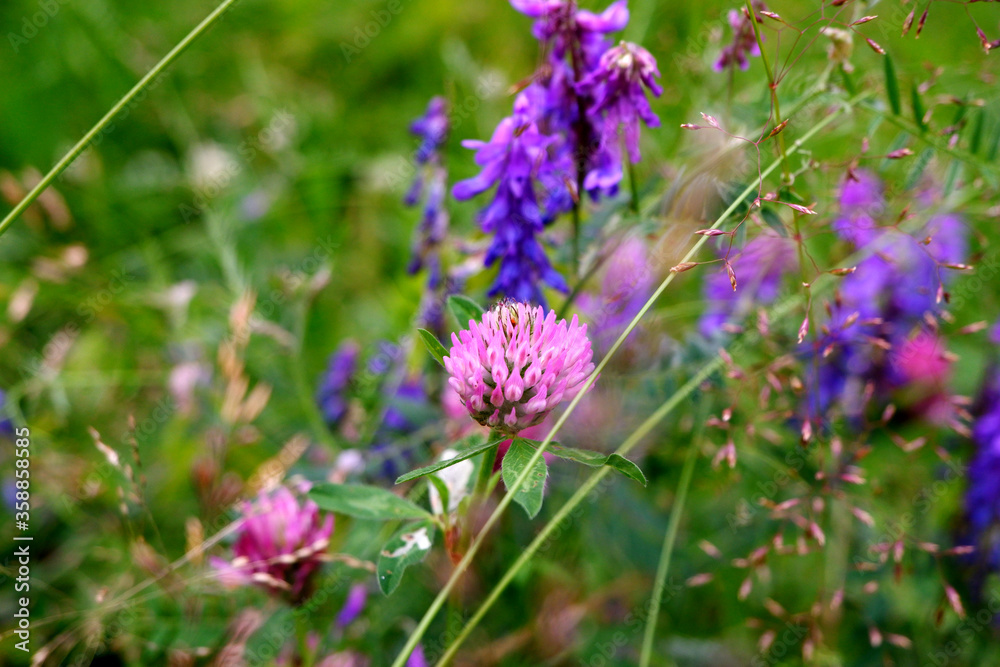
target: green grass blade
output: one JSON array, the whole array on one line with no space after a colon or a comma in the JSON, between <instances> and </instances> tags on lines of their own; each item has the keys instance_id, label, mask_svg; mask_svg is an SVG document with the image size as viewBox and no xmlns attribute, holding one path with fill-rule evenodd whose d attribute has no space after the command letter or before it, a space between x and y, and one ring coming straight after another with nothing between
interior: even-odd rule
<instances>
[{"instance_id":1,"label":"green grass blade","mask_svg":"<svg viewBox=\"0 0 1000 667\"><path fill-rule=\"evenodd\" d=\"M23 213L87 147L111 122L126 107L145 89L156 79L196 40L223 16L238 0L223 0L214 10L173 48L86 133L59 161L0 223L0 237Z\"/></svg>"}]
</instances>

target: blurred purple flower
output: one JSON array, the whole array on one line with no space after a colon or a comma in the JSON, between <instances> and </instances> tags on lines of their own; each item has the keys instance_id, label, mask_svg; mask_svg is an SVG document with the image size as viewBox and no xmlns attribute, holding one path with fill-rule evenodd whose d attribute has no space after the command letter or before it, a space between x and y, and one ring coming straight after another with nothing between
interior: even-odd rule
<instances>
[{"instance_id":1,"label":"blurred purple flower","mask_svg":"<svg viewBox=\"0 0 1000 667\"><path fill-rule=\"evenodd\" d=\"M1000 367L992 365L988 370L978 401L977 417L973 429L974 455L968 469L968 485L965 499L966 531L964 542L977 547L973 557L980 571L977 578L984 579L985 574L1000 571L1000 485L996 484L1000 476Z\"/></svg>"},{"instance_id":2,"label":"blurred purple flower","mask_svg":"<svg viewBox=\"0 0 1000 667\"><path fill-rule=\"evenodd\" d=\"M630 235L619 243L606 262L601 282L601 292L596 295L582 295L579 301L581 309L588 313L593 322L592 336L596 350L605 351L609 348L643 306L650 295L653 287L653 276L649 266L648 250L644 241L636 235Z\"/></svg>"},{"instance_id":3,"label":"blurred purple flower","mask_svg":"<svg viewBox=\"0 0 1000 667\"><path fill-rule=\"evenodd\" d=\"M733 41L723 49L714 66L715 71L721 72L730 67L737 66L743 71L749 68L748 56L759 57L760 51L751 17L744 6L736 10L730 10L728 14L728 21L733 34ZM755 16L762 10L766 10L766 5L760 0L754 0L753 5ZM756 16L757 23L763 22Z\"/></svg>"},{"instance_id":4,"label":"blurred purple flower","mask_svg":"<svg viewBox=\"0 0 1000 667\"><path fill-rule=\"evenodd\" d=\"M495 186L494 199L478 216L483 232L495 235L485 258L487 268L500 259L500 269L489 294L493 296L500 294L526 302L544 303L540 282L562 291L568 290L565 280L550 264L537 238L544 228L543 215L538 203L535 187L540 175L552 169L547 150L553 139L540 132L533 117L528 97L523 92L515 101L513 115L501 121L489 142L466 140L462 145L477 151L475 161L483 168L478 176L456 183L452 191L457 200L467 200Z\"/></svg>"},{"instance_id":5,"label":"blurred purple flower","mask_svg":"<svg viewBox=\"0 0 1000 667\"><path fill-rule=\"evenodd\" d=\"M14 437L14 429L12 421L7 415L6 404L6 395L4 391L0 389L0 436Z\"/></svg>"},{"instance_id":6,"label":"blurred purple flower","mask_svg":"<svg viewBox=\"0 0 1000 667\"><path fill-rule=\"evenodd\" d=\"M967 230L960 217L949 213L932 216L915 238L888 226L878 226L876 217L884 210L881 185L877 178L865 172L857 172L843 184L840 200L841 211L833 226L839 235L860 248L867 248L871 254L857 264L854 272L843 278L824 333L812 346L808 356L819 359L818 363L808 363L810 416L820 420L832 403L839 403L847 416L858 419L864 410L865 387L871 383L882 393L926 380L926 373L901 360L900 354L914 346L914 331L923 329L925 317L939 315L938 294L949 277L938 264L963 262L967 251Z\"/></svg>"},{"instance_id":7,"label":"blurred purple flower","mask_svg":"<svg viewBox=\"0 0 1000 667\"><path fill-rule=\"evenodd\" d=\"M356 369L360 347L356 342L349 340L342 343L329 358L327 370L321 378L316 400L328 426L335 428L341 421L346 414L348 405L348 397L347 392Z\"/></svg>"},{"instance_id":8,"label":"blurred purple flower","mask_svg":"<svg viewBox=\"0 0 1000 667\"><path fill-rule=\"evenodd\" d=\"M699 331L708 338L716 337L729 326L735 325L746 317L755 306L772 304L778 296L782 280L787 272L796 267L796 246L791 239L768 235L764 235L750 241L743 249L729 260L737 279L737 290L733 289L728 272L718 271L709 276L704 285L704 295L708 305L699 322Z\"/></svg>"},{"instance_id":9,"label":"blurred purple flower","mask_svg":"<svg viewBox=\"0 0 1000 667\"><path fill-rule=\"evenodd\" d=\"M440 150L447 138L450 127L447 101L441 97L434 97L429 103L425 114L411 124L411 132L423 141L414 156L417 167L417 175L404 200L408 206L415 205L424 194L425 198L423 216L415 234L411 259L406 270L412 275L426 267L430 270L428 283L431 290L437 289L441 283L442 275L438 250L447 233L449 222L448 211L443 207L447 186L447 173Z\"/></svg>"},{"instance_id":10,"label":"blurred purple flower","mask_svg":"<svg viewBox=\"0 0 1000 667\"><path fill-rule=\"evenodd\" d=\"M502 302L484 314L481 322L470 322L471 328L452 335L453 346L443 361L450 375L449 384L459 395L475 421L511 436L526 428L540 423L560 402L574 398L593 369L591 344L586 335L586 325L580 325L575 315L569 324L564 319L557 322L555 311L545 312L542 307L532 307L524 303Z\"/></svg>"},{"instance_id":11,"label":"blurred purple flower","mask_svg":"<svg viewBox=\"0 0 1000 667\"><path fill-rule=\"evenodd\" d=\"M323 519L316 504L311 500L300 503L286 487L280 487L272 493L263 492L254 502L243 502L237 540L233 547L234 558L231 562L215 557L210 560L221 581L228 585L259 585L274 594L287 596L294 602L300 602L309 596L312 577L321 565L333 531L334 517L328 514Z\"/></svg>"},{"instance_id":12,"label":"blurred purple flower","mask_svg":"<svg viewBox=\"0 0 1000 667\"><path fill-rule=\"evenodd\" d=\"M425 657L424 651L422 645L418 644L409 657L406 663L406 667L428 667L429 664Z\"/></svg>"},{"instance_id":13,"label":"blurred purple flower","mask_svg":"<svg viewBox=\"0 0 1000 667\"><path fill-rule=\"evenodd\" d=\"M354 622L360 615L363 611L366 605L368 594L368 587L364 584L359 583L352 586L349 591L343 607L337 616L336 623L338 627L343 628Z\"/></svg>"},{"instance_id":14,"label":"blurred purple flower","mask_svg":"<svg viewBox=\"0 0 1000 667\"><path fill-rule=\"evenodd\" d=\"M841 187L839 198L840 212L832 225L835 232L843 239L859 247L866 245L881 233L875 220L885 211L882 183L873 173L863 170L851 170Z\"/></svg>"}]
</instances>

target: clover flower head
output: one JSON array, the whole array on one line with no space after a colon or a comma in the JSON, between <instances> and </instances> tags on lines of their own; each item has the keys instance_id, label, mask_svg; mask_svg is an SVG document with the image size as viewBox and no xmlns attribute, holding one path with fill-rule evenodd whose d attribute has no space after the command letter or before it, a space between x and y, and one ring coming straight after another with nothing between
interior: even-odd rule
<instances>
[{"instance_id":1,"label":"clover flower head","mask_svg":"<svg viewBox=\"0 0 1000 667\"><path fill-rule=\"evenodd\" d=\"M570 322L556 319L556 312L518 302L503 301L484 314L480 321L470 320L468 329L452 335L453 346L443 362L450 375L449 384L457 392L475 421L508 435L515 435L525 428L539 424L561 401L574 399L593 370L591 343L586 334L586 326L579 323L575 315Z\"/></svg>"},{"instance_id":2,"label":"clover flower head","mask_svg":"<svg viewBox=\"0 0 1000 667\"><path fill-rule=\"evenodd\" d=\"M334 515L321 516L318 506L310 499L301 504L288 488L280 487L272 493L263 492L255 501L243 503L237 539L233 547L233 561L213 557L212 564L222 582L228 585L258 585L277 595L287 595L294 601L300 601L308 595L312 577L324 560L324 553L328 547L334 526Z\"/></svg>"}]
</instances>

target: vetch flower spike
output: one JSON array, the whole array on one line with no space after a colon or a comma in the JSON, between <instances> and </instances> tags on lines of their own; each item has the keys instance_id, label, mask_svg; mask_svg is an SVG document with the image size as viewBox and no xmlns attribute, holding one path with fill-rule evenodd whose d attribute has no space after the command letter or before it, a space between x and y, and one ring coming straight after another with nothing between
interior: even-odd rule
<instances>
[{"instance_id":1,"label":"vetch flower spike","mask_svg":"<svg viewBox=\"0 0 1000 667\"><path fill-rule=\"evenodd\" d=\"M452 335L453 346L443 362L450 375L449 384L459 395L474 420L501 433L513 436L525 428L538 424L560 403L574 399L594 368L591 344L586 334L586 325L580 325L575 314L570 322L556 319L556 312L518 302L504 301L485 313L480 321L470 320L468 329Z\"/></svg>"}]
</instances>

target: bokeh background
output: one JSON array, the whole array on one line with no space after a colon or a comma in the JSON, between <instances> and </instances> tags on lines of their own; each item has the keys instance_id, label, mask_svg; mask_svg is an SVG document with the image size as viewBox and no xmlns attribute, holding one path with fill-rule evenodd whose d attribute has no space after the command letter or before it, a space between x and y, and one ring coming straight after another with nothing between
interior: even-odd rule
<instances>
[{"instance_id":1,"label":"bokeh background","mask_svg":"<svg viewBox=\"0 0 1000 667\"><path fill-rule=\"evenodd\" d=\"M313 444L290 472L305 475L328 466L342 441L325 429L312 397L329 355L341 341L352 337L372 359L382 339L400 344L411 367L424 363L408 338L425 281L405 272L419 211L402 206L416 143L407 128L433 95L446 95L460 113L445 155L453 181L476 173L460 138L487 138L511 105L510 87L533 73L540 56L527 19L502 1L406 0L337 3L243 0L169 68L144 98L129 107L0 241L0 388L7 392L9 415L32 430L33 648L61 637L75 649L57 659L102 664L210 664L219 647L232 640L237 611L258 607L265 623L248 640L262 643L287 613L256 592L222 593L199 563L144 589L133 604L108 611L100 602L153 578L192 545L192 516L210 532L220 506L298 433ZM642 626L629 622L646 602L682 460L679 449L712 399L697 396L645 445L646 490L615 479L508 591L470 647L493 646L503 658L471 664L633 664ZM213 8L198 0L157 3L10 0L0 5L0 192L6 210L162 56ZM765 444L736 471L698 468L663 614L658 664L749 665L763 623L784 627L761 606L769 598L796 612L808 608L829 564L821 556L784 560L746 601L736 597L746 572L731 566L774 533L763 512L732 523L741 501L771 479L782 448ZM715 73L710 66L730 34L725 17L733 2L634 2L626 37L643 43L659 61L664 93L651 103L663 126L645 133L639 175L652 216L641 224L654 240L669 230L655 202L682 174L704 168L745 185L752 177L757 155L729 147L715 165L705 158L719 146L679 127L711 112L736 133L751 132L766 120L769 104L759 61L747 72ZM899 34L913 3L865 2L880 19L862 28L891 55L907 106L911 87L931 82L922 93L941 127L954 112L943 99L982 100L984 144L996 136L999 119L993 58L983 52L966 12L991 29L999 25L996 6L936 2L919 41ZM886 576L877 594L857 598L814 664L919 665L956 635L959 619L942 607L941 576L961 582L960 567L928 557ZM872 483L860 493L883 499L876 538L924 492L932 495L913 532L948 545L957 522L964 483L928 451L906 456L884 436L873 436ZM214 365L235 303L253 289L264 321L245 349L246 376L273 389L259 416L233 433L215 413L224 399L208 390L187 407L170 398L171 373L182 363ZM677 366L711 354L691 341L699 309L701 278L695 272L678 280L651 315L679 354L622 380L632 396L616 427L625 434L685 378ZM386 665L448 571L440 557L413 574L394 598L372 599L364 625L344 640ZM893 148L900 129L861 109L833 127L808 146L819 167L803 177L818 200L828 202L865 136L883 153ZM952 161L938 151L925 173L961 192L979 259L992 257L997 244L995 184L970 167L949 176ZM533 523L512 511L469 585L470 608L532 535ZM1000 315L1000 288L963 275L954 289L968 296L953 315L959 325ZM982 336L955 340L954 391L974 395L989 355ZM119 488L132 488L96 445L94 435L131 462L130 418L134 418L144 500L119 497ZM827 67L826 41L819 40L790 65L781 91L803 91ZM859 88L885 88L882 58L855 37L853 78ZM975 633L948 664L991 664L1000 658L989 627ZM571 493L584 472L556 469L543 517ZM477 239L474 216L480 200L450 204L454 232ZM335 549L363 552L376 529L338 530ZM871 625L909 636L917 647L872 646ZM7 503L0 514L0 549L9 578L12 520ZM913 164L879 165L901 198ZM316 617L317 628L336 614L347 592L339 585ZM14 459L6 443L0 455L0 480L7 495ZM957 434L927 433L936 446L967 452ZM803 17L806 3L775 1L770 8L783 16ZM5 577L0 602L6 628L13 602L12 581ZM678 584L705 571L716 574L709 586L681 589ZM801 664L797 639L785 656L754 664ZM471 279L467 292L482 300L491 275ZM769 38L787 53L795 36L787 31ZM781 353L765 346L750 353L749 362ZM6 635L0 657L21 660ZM697 547L703 538L719 547L720 559ZM722 403L741 401L738 389L722 389ZM218 377L197 375L189 381L213 388ZM824 258L830 243L817 235L813 250Z\"/></svg>"}]
</instances>

